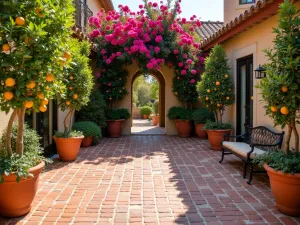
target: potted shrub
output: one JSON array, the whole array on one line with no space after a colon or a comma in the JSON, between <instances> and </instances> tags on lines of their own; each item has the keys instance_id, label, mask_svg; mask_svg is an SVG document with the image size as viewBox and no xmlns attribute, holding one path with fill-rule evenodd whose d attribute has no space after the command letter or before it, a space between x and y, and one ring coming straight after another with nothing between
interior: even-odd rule
<instances>
[{"instance_id":1,"label":"potted shrub","mask_svg":"<svg viewBox=\"0 0 300 225\"><path fill-rule=\"evenodd\" d=\"M192 118L192 110L184 108L185 107L173 107L171 108L170 108L167 115L170 120L175 120L178 133L180 137L190 137L192 132L192 126L191 122Z\"/></svg>"},{"instance_id":2,"label":"potted shrub","mask_svg":"<svg viewBox=\"0 0 300 225\"><path fill-rule=\"evenodd\" d=\"M224 48L220 45L216 45L212 50L209 56L205 61L205 66L206 72L202 75L202 79L197 85L197 89L201 100L206 106L208 110L214 113L216 123L213 124L216 129L212 130L207 129L208 137L210 143L214 143L213 148L215 150L221 150L221 144L222 140L221 137L230 132L227 125L223 126L222 123L222 117L225 110L225 107L234 103L233 83L229 74L230 70L227 57Z\"/></svg>"},{"instance_id":3,"label":"potted shrub","mask_svg":"<svg viewBox=\"0 0 300 225\"><path fill-rule=\"evenodd\" d=\"M200 137L201 139L205 139L207 138L207 134L206 130L203 129L203 127L208 120L214 120L214 116L212 112L210 112L205 108L200 108L202 109L198 109L193 112L193 120L196 128L196 132L199 138Z\"/></svg>"},{"instance_id":4,"label":"potted shrub","mask_svg":"<svg viewBox=\"0 0 300 225\"><path fill-rule=\"evenodd\" d=\"M83 133L84 137L81 144L82 147L89 147L93 144L92 143L94 139L94 142L98 142L100 139L102 135L101 136L101 131L98 125L93 122L87 121L80 121L82 122L78 122L74 123L72 129L75 131L79 131Z\"/></svg>"},{"instance_id":5,"label":"potted shrub","mask_svg":"<svg viewBox=\"0 0 300 225\"><path fill-rule=\"evenodd\" d=\"M0 9L6 9L1 11L0 18L1 29L0 36L0 77L1 81L0 94L0 103L1 111L10 112L10 117L5 134L5 142L2 146L0 169L0 190L1 196L0 203L0 216L5 217L16 217L21 216L29 212L38 186L39 175L44 165L44 160L38 146L33 143L34 139L32 134L32 142L29 146L25 142L26 126L24 125L25 113L29 113L34 110L38 112L45 112L47 108L48 99L56 89L60 89L61 85L58 80L60 73L56 73L59 66L60 61L65 62L67 54L64 40L71 35L71 28L73 25L73 3L69 0L53 0L45 1L33 0L31 1L0 1ZM14 121L17 121L17 128L13 128ZM56 10L58 4L61 10Z\"/></svg>"},{"instance_id":6,"label":"potted shrub","mask_svg":"<svg viewBox=\"0 0 300 225\"><path fill-rule=\"evenodd\" d=\"M159 115L159 102L157 99L155 102L154 100L153 107L153 111L154 115L152 115L152 122L154 126L157 126L159 123L160 116Z\"/></svg>"},{"instance_id":7,"label":"potted shrub","mask_svg":"<svg viewBox=\"0 0 300 225\"><path fill-rule=\"evenodd\" d=\"M149 117L152 112L152 111L151 107L147 106L143 106L142 108L141 106L140 113L144 120L145 119L149 119Z\"/></svg>"},{"instance_id":8,"label":"potted shrub","mask_svg":"<svg viewBox=\"0 0 300 225\"><path fill-rule=\"evenodd\" d=\"M265 102L266 114L272 118L275 126L280 125L282 128L287 127L287 133L284 142L283 151L272 151L258 157L253 161L266 168L270 181L271 189L276 201L276 205L279 210L287 215L296 216L300 216L300 197L299 193L300 187L300 160L299 135L297 127L300 121L299 116L300 104L299 97L300 87L299 82L300 78L299 49L299 21L300 13L293 4L294 3L287 0L280 5L279 18L279 27L274 29L276 36L274 43L274 50L265 50L270 62L266 66L266 78L262 79L258 87L261 91L262 97ZM290 143L292 135L294 136L294 147Z\"/></svg>"},{"instance_id":9,"label":"potted shrub","mask_svg":"<svg viewBox=\"0 0 300 225\"><path fill-rule=\"evenodd\" d=\"M69 67L64 70L66 77L64 81L66 85L65 91L59 96L58 103L60 107L63 111L68 110L68 112L64 120L64 132L56 132L53 138L54 138L59 156L62 161L74 161L77 157L80 147L82 141L84 137L82 132L76 131L72 131L72 123L74 115L75 110L79 110L89 102L89 98L93 84L93 79L91 71L89 67L89 57L91 47L89 42L85 41L80 42L76 39L69 39L70 50L72 55L72 62Z\"/></svg>"},{"instance_id":10,"label":"potted shrub","mask_svg":"<svg viewBox=\"0 0 300 225\"><path fill-rule=\"evenodd\" d=\"M121 109L111 109L107 110L106 114L107 122L107 129L109 137L114 138L120 137L121 135L124 120L126 120L130 118L130 114L128 110L123 108Z\"/></svg>"}]
</instances>

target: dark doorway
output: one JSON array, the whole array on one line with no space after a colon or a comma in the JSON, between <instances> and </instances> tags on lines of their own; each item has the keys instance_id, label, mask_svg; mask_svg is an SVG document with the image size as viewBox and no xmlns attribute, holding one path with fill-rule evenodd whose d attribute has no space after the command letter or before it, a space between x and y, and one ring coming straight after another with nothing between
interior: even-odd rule
<instances>
[{"instance_id":1,"label":"dark doorway","mask_svg":"<svg viewBox=\"0 0 300 225\"><path fill-rule=\"evenodd\" d=\"M237 60L237 128L236 126L237 135L245 133L245 130L247 126L253 127L253 57L252 55Z\"/></svg>"}]
</instances>

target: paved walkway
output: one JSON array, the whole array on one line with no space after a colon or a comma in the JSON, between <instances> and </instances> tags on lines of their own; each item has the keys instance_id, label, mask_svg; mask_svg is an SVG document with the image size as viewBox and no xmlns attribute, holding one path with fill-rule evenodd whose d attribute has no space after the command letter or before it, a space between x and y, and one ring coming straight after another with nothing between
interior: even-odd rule
<instances>
[{"instance_id":1,"label":"paved walkway","mask_svg":"<svg viewBox=\"0 0 300 225\"><path fill-rule=\"evenodd\" d=\"M131 136L117 139L105 139L96 147L81 149L78 159L71 163L64 163L57 160L47 167L47 171L41 177L39 192L33 204L32 212L23 218L10 220L0 219L0 224L97 224L104 225L108 224L157 225L181 224L185 225L252 224L262 225L267 224L300 224L300 218L291 218L280 213L276 209L266 176L262 175L254 176L253 185L247 185L241 176L242 163L233 156L227 156L223 164L219 164L220 153L209 150L208 143L197 138L191 138L185 139L177 137L161 136Z\"/></svg>"},{"instance_id":2,"label":"paved walkway","mask_svg":"<svg viewBox=\"0 0 300 225\"><path fill-rule=\"evenodd\" d=\"M147 119L133 119L133 125L131 129L131 133L134 135L160 135L165 134L165 128L157 126L153 126L152 123L152 121L150 121Z\"/></svg>"}]
</instances>

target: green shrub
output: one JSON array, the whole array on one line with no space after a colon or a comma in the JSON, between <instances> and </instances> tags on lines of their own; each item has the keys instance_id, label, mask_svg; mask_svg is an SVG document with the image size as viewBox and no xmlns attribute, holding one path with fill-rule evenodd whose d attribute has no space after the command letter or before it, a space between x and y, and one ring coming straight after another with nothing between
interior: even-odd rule
<instances>
[{"instance_id":1,"label":"green shrub","mask_svg":"<svg viewBox=\"0 0 300 225\"><path fill-rule=\"evenodd\" d=\"M125 109L124 108L120 109L110 109L106 110L106 116L107 120L124 120L122 119L126 120L129 119L131 115L130 114L128 110L129 109Z\"/></svg>"},{"instance_id":2,"label":"green shrub","mask_svg":"<svg viewBox=\"0 0 300 225\"><path fill-rule=\"evenodd\" d=\"M66 132L62 132L56 131L55 133L55 137L58 138L66 138L79 137L83 136L83 133L80 131L72 130L74 131Z\"/></svg>"},{"instance_id":3,"label":"green shrub","mask_svg":"<svg viewBox=\"0 0 300 225\"><path fill-rule=\"evenodd\" d=\"M105 115L106 103L102 94L97 90L91 93L90 97L90 101L87 106L82 107L80 111L76 114L76 121L90 121L95 123L99 126L102 127L106 127L106 119Z\"/></svg>"},{"instance_id":4,"label":"green shrub","mask_svg":"<svg viewBox=\"0 0 300 225\"><path fill-rule=\"evenodd\" d=\"M152 108L148 106L143 106L142 108L141 106L140 113L143 117L143 115L148 115L149 116L152 112Z\"/></svg>"},{"instance_id":5,"label":"green shrub","mask_svg":"<svg viewBox=\"0 0 300 225\"><path fill-rule=\"evenodd\" d=\"M157 99L153 104L153 108L152 106L154 114L157 115L159 114L159 102Z\"/></svg>"},{"instance_id":6,"label":"green shrub","mask_svg":"<svg viewBox=\"0 0 300 225\"><path fill-rule=\"evenodd\" d=\"M173 107L171 108L170 108L167 115L170 120L178 120L176 119L185 120L192 120L192 116L193 112L191 109L186 109L182 107Z\"/></svg>"},{"instance_id":7,"label":"green shrub","mask_svg":"<svg viewBox=\"0 0 300 225\"><path fill-rule=\"evenodd\" d=\"M77 122L73 124L73 128L72 129L77 131L81 131L85 137L94 137L98 139L100 139L102 135L101 136L101 131L99 127L96 123L88 121L80 121L82 122Z\"/></svg>"},{"instance_id":8,"label":"green shrub","mask_svg":"<svg viewBox=\"0 0 300 225\"><path fill-rule=\"evenodd\" d=\"M253 159L253 163L255 163L262 167L265 163L277 171L282 171L282 172L294 174L295 173L300 173L300 153L298 152L288 152L287 154L282 151L269 151L264 154L256 156L254 160Z\"/></svg>"},{"instance_id":9,"label":"green shrub","mask_svg":"<svg viewBox=\"0 0 300 225\"><path fill-rule=\"evenodd\" d=\"M3 174L7 175L14 174L17 176L17 182L19 182L21 178L25 178L31 175L27 172L31 168L37 165L43 161L50 164L51 160L47 159L43 156L43 150L40 144L40 138L35 130L29 128L27 124L25 124L24 129L24 134L23 138L24 146L24 155L20 156L16 154L16 147L17 129L17 125L15 124L12 130L12 140L11 142L13 153L12 157L8 157L5 147L6 137L6 129L3 133L1 139L1 145L2 147L0 151L0 182L1 184L4 180Z\"/></svg>"},{"instance_id":10,"label":"green shrub","mask_svg":"<svg viewBox=\"0 0 300 225\"><path fill-rule=\"evenodd\" d=\"M225 130L232 129L232 125L228 123L215 122L213 121L208 120L205 124L203 128L203 130Z\"/></svg>"},{"instance_id":11,"label":"green shrub","mask_svg":"<svg viewBox=\"0 0 300 225\"><path fill-rule=\"evenodd\" d=\"M204 124L209 120L214 121L214 114L211 112L207 110L209 109L205 108L201 108L196 110L193 112L193 120L195 124Z\"/></svg>"}]
</instances>

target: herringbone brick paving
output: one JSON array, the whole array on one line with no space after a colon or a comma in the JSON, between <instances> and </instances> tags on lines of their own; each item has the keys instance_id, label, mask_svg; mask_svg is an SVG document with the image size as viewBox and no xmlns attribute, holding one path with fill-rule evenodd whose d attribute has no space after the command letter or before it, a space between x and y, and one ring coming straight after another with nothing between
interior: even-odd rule
<instances>
[{"instance_id":1,"label":"herringbone brick paving","mask_svg":"<svg viewBox=\"0 0 300 225\"><path fill-rule=\"evenodd\" d=\"M242 169L242 162L233 156L227 156L222 164L218 163L221 153L210 150L207 142L196 138L183 139L178 137L162 136L130 136L117 139L104 139L98 146L82 149L77 160L71 163L65 163L58 160L48 166L41 178L39 191L34 201L32 211L26 216L16 219L0 219L0 224L98 224L102 225L111 224L129 224L136 225L143 224L152 225L157 224L166 225L173 224L196 225L205 224L209 225L226 224L230 225L241 224L300 224L300 219L286 216L277 211L270 189L268 180L266 175L256 175L251 186L241 177Z\"/></svg>"}]
</instances>

